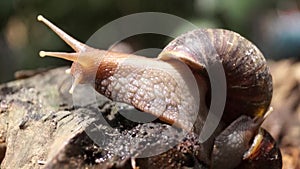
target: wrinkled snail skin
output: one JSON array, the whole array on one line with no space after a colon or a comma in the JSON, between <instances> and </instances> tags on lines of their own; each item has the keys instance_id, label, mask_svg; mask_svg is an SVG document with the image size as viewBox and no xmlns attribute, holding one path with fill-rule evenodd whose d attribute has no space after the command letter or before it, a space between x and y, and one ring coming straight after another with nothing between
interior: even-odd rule
<instances>
[{"instance_id":1,"label":"wrinkled snail skin","mask_svg":"<svg viewBox=\"0 0 300 169\"><path fill-rule=\"evenodd\" d=\"M52 56L73 61L72 67L69 71L74 77L74 82L70 90L71 94L78 83L92 83L98 92L115 101L120 101L130 104L144 112L150 113L158 117L165 122L187 130L201 130L209 105L205 100L209 100L210 86L207 69L209 65L217 62L222 64L225 72L227 87L227 95L225 108L222 120L222 131L215 134L213 140L213 146L211 154L211 160L205 162L213 168L235 168L240 164L246 152L248 157L255 156L259 150L252 147L259 147L259 143L274 143L274 141L266 141L252 142L254 138L261 133L260 126L269 113L268 109L272 95L272 79L264 57L257 47L237 33L221 29L199 29L183 34L168 44L156 59L151 59L146 57L95 49L75 40L43 17L38 15L38 20L43 22L55 32L76 51L76 53L48 52L41 51L39 56ZM198 93L195 89L201 93L209 93L198 98ZM280 154L280 150L275 146L273 151ZM265 163L269 164L273 161L266 158ZM195 83L189 80L195 78ZM269 136L267 140L273 140ZM282 160L278 157L277 162ZM200 111L198 106L200 101Z\"/></svg>"}]
</instances>

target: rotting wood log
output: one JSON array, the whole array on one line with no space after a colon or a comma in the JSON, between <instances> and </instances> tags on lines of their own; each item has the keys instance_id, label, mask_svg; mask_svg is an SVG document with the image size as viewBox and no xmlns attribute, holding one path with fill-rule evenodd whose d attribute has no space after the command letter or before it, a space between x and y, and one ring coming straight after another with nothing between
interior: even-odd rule
<instances>
[{"instance_id":1,"label":"rotting wood log","mask_svg":"<svg viewBox=\"0 0 300 169\"><path fill-rule=\"evenodd\" d=\"M86 104L86 102L73 104L78 98L69 94L68 90L71 84L71 77L64 73L66 67L49 70L38 70L38 74L31 71L29 76L19 71L18 77L31 77L14 81L0 85L0 155L1 169L12 168L110 168L131 168L136 165L142 168L161 159L163 163L164 158L157 159L153 158L135 159L125 157L133 152L139 153L148 149L153 150L142 143L132 138L138 138L155 143L160 137L149 137L171 129L169 125L157 123L141 124L132 122L121 116L117 111L121 109L132 111L131 107L121 104L112 102L100 95L95 96L97 101ZM274 93L272 103L274 111L263 125L278 141L283 155L283 168L300 168L300 118L300 63L288 60L277 62L269 62L274 82ZM170 150L174 156L168 158L174 161L171 165L192 167L196 162L195 152L201 151L202 147L197 142L193 142L195 136L189 135L185 142L180 143L176 148L185 150L185 154L171 149ZM107 138L101 143L103 147L93 141L87 131L91 131L97 127L98 134ZM100 114L112 126L119 126L118 128L110 127L100 124L89 129L91 123L98 124L96 116ZM177 136L171 132L167 137L171 147ZM121 144L125 145L120 149ZM164 162L170 165L168 161ZM129 142L131 144L123 144Z\"/></svg>"}]
</instances>

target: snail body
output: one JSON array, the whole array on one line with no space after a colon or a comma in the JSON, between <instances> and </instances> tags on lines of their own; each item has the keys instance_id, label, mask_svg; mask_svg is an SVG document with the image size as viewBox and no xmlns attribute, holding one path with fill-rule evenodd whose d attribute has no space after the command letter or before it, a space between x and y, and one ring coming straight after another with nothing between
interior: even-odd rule
<instances>
[{"instance_id":1,"label":"snail body","mask_svg":"<svg viewBox=\"0 0 300 169\"><path fill-rule=\"evenodd\" d=\"M234 168L243 160L253 156L257 150L249 147L255 147L262 141L250 142L260 134L260 126L270 112L268 110L272 96L272 79L264 57L257 47L237 33L221 29L198 29L182 35L170 42L159 55L158 58L152 59L140 56L96 49L79 42L65 33L42 16L38 16L38 20L43 22L55 32L77 52L75 53L51 52L40 51L40 56L52 56L74 61L69 71L76 78L70 90L71 94L78 83L93 83L96 91L113 100L127 103L144 112L150 113L166 123L173 124L181 128L198 132L203 126L203 119L207 114L209 94L197 96L199 92L195 92L195 88L201 93L210 93L210 85L207 68L210 64L219 63L223 65L227 86L227 97L222 121L224 131L214 138L214 143L211 156L210 167L215 168L221 168L225 165L229 168ZM195 79L197 82L190 82L189 79ZM188 67L190 72L184 70ZM229 161L233 159L235 162Z\"/></svg>"}]
</instances>

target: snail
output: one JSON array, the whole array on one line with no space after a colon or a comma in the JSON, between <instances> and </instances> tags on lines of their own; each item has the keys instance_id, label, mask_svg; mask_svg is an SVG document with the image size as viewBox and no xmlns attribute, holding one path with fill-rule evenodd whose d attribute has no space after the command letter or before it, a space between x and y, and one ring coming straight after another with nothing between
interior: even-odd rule
<instances>
[{"instance_id":1,"label":"snail","mask_svg":"<svg viewBox=\"0 0 300 169\"><path fill-rule=\"evenodd\" d=\"M221 29L197 29L184 34L171 41L155 59L135 55L95 49L76 40L64 32L42 16L38 15L37 19L49 27L69 45L76 51L75 53L53 52L40 51L40 57L51 56L73 61L71 68L66 71L74 76L74 81L70 90L71 94L78 83L93 83L96 91L112 100L127 103L142 111L156 116L162 121L176 126L183 129L192 129L196 132L200 131L203 126L204 118L207 114L208 101L210 97L210 84L207 69L208 64L217 62L222 64L225 73L227 88L227 94L225 106L220 126L221 130L214 135L213 142L209 155L211 160L205 162L212 168L234 168L239 166L242 162L260 158L266 166L275 161L277 167L281 168L280 151L272 137L265 130L260 127L264 120L270 113L269 107L272 96L272 78L264 56L256 46L240 35L232 31ZM206 93L197 99L193 87L186 77L188 73L184 72L184 66L188 67L196 80L199 93ZM269 148L261 150L260 145L265 145L268 143ZM201 101L199 112L194 112L197 108L199 99ZM212 50L216 51L217 57L211 56ZM207 40L212 44L205 46Z\"/></svg>"}]
</instances>

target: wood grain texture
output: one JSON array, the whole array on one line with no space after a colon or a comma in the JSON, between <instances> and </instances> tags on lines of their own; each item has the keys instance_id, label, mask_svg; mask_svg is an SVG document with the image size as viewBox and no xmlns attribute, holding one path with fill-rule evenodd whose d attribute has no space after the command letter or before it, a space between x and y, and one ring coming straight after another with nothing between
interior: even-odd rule
<instances>
[{"instance_id":1,"label":"wood grain texture","mask_svg":"<svg viewBox=\"0 0 300 169\"><path fill-rule=\"evenodd\" d=\"M92 105L84 105L73 107L73 98L68 94L68 90L71 84L71 80L70 76L64 73L66 68L59 68L44 72L29 78L15 81L0 85L0 155L1 169L12 168L110 168L132 168L131 161L129 157L114 155L112 150L117 150L126 154L129 150L132 151L140 152L146 149L141 142L135 142L133 146L120 148L121 142L116 137L109 140L112 144L105 149L94 144L84 131L84 126L89 122L82 119L82 115L89 115L96 111L104 114L113 128L110 129L104 126L100 126L101 131L113 137L119 130L124 132L122 137L123 143L128 142L134 137L141 137L141 140L149 139L150 134L162 132L167 129L169 125L158 123L151 123L149 125L134 123L121 116L117 111L120 107L115 103L111 102L103 97L99 98L100 102L96 106ZM299 87L300 81L300 63L288 60L277 62L269 62L274 81L274 96L271 104L274 108L274 112L268 118L263 125L275 138L280 146L283 158L283 168L299 168L300 148L300 117L300 93ZM204 164L199 164L198 158L205 161L206 156L199 157L199 151L203 151L203 145L199 145L195 140L196 136L188 136L185 141L167 152L153 158L139 159L135 159L137 165L146 169L149 164L159 166L183 166L190 167L198 165L204 168L208 167ZM168 137L169 140L176 140L176 137L171 133ZM146 130L149 135L145 134ZM1 158L5 154L4 159Z\"/></svg>"}]
</instances>

